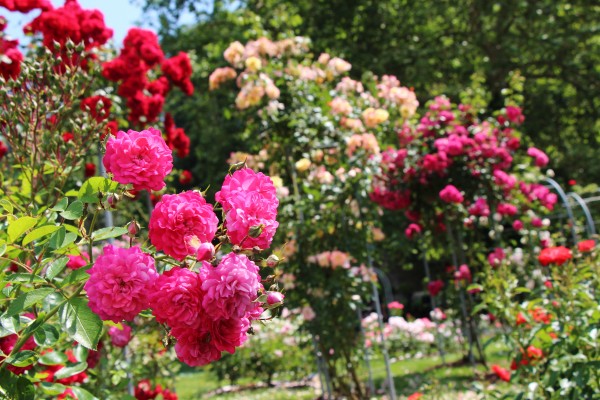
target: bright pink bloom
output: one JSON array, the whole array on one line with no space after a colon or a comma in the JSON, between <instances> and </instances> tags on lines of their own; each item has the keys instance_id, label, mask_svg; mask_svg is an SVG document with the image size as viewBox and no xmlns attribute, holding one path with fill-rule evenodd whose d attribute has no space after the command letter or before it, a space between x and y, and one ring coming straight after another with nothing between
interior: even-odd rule
<instances>
[{"instance_id":1,"label":"bright pink bloom","mask_svg":"<svg viewBox=\"0 0 600 400\"><path fill-rule=\"evenodd\" d=\"M235 348L241 346L247 339L247 331L250 326L250 322L248 318L232 318L228 319L220 319L211 321L210 325L211 341L219 351L226 351L232 354L235 352Z\"/></svg>"},{"instance_id":2,"label":"bright pink bloom","mask_svg":"<svg viewBox=\"0 0 600 400\"><path fill-rule=\"evenodd\" d=\"M534 158L535 158L535 162L537 166L541 168L545 167L548 163L549 161L549 157L541 150L534 147L530 147L527 152L528 155Z\"/></svg>"},{"instance_id":3,"label":"bright pink bloom","mask_svg":"<svg viewBox=\"0 0 600 400\"><path fill-rule=\"evenodd\" d=\"M515 220L512 225L513 227L516 231L520 231L524 226L523 222L519 220Z\"/></svg>"},{"instance_id":4,"label":"bright pink bloom","mask_svg":"<svg viewBox=\"0 0 600 400\"><path fill-rule=\"evenodd\" d=\"M164 179L171 171L173 167L173 157L161 134L157 129L150 128L139 132L130 130L126 133L122 131L118 132L116 138L110 135L106 145L106 152L103 159L103 163L107 171L112 174L115 181L124 184L133 184L134 190L142 190L142 189L159 191L165 187Z\"/></svg>"},{"instance_id":5,"label":"bright pink bloom","mask_svg":"<svg viewBox=\"0 0 600 400\"><path fill-rule=\"evenodd\" d=\"M158 323L167 323L170 327L182 326L180 327L189 327L197 323L198 317L203 313L202 308L202 283L200 277L197 273L184 268L175 267L161 275L155 280L154 289L149 296L150 305Z\"/></svg>"},{"instance_id":6,"label":"bright pink bloom","mask_svg":"<svg viewBox=\"0 0 600 400\"><path fill-rule=\"evenodd\" d=\"M467 282L471 282L472 278L471 272L469 268L466 264L462 264L464 265L459 266L458 270L455 273L455 278L458 280L466 281Z\"/></svg>"},{"instance_id":7,"label":"bright pink bloom","mask_svg":"<svg viewBox=\"0 0 600 400\"><path fill-rule=\"evenodd\" d=\"M203 279L202 288L205 292L202 305L206 313L213 319L241 318L254 309L258 292L261 288L259 270L258 266L243 254L230 253L224 257L216 268L206 263L202 268Z\"/></svg>"},{"instance_id":8,"label":"bright pink bloom","mask_svg":"<svg viewBox=\"0 0 600 400\"><path fill-rule=\"evenodd\" d=\"M243 248L252 248L256 246L262 249L269 247L278 226L276 219L279 201L276 196L276 190L270 178L262 173L256 173L248 168L243 168L226 177L223 185L220 191L216 193L215 198L223 207L226 214L225 223L230 242Z\"/></svg>"},{"instance_id":9,"label":"bright pink bloom","mask_svg":"<svg viewBox=\"0 0 600 400\"><path fill-rule=\"evenodd\" d=\"M440 191L439 195L442 200L447 203L456 203L458 204L463 202L464 200L463 196L460 192L455 186L451 185L447 185L445 188Z\"/></svg>"},{"instance_id":10,"label":"bright pink bloom","mask_svg":"<svg viewBox=\"0 0 600 400\"><path fill-rule=\"evenodd\" d=\"M497 212L501 215L510 216L517 214L518 210L516 206L511 204L505 203L500 203L497 208Z\"/></svg>"},{"instance_id":11,"label":"bright pink bloom","mask_svg":"<svg viewBox=\"0 0 600 400\"><path fill-rule=\"evenodd\" d=\"M88 264L89 260L90 260L89 255L87 252L82 252L81 255L68 255L69 260L66 265L67 268L74 269L72 270L78 269Z\"/></svg>"},{"instance_id":12,"label":"bright pink bloom","mask_svg":"<svg viewBox=\"0 0 600 400\"><path fill-rule=\"evenodd\" d=\"M267 296L267 304L271 305L283 302L284 297L283 293L279 292L269 292Z\"/></svg>"},{"instance_id":13,"label":"bright pink bloom","mask_svg":"<svg viewBox=\"0 0 600 400\"><path fill-rule=\"evenodd\" d=\"M111 339L112 344L117 347L124 347L130 342L131 338L131 330L132 330L130 326L125 324L121 324L122 326L122 330L115 326L110 327L108 332Z\"/></svg>"},{"instance_id":14,"label":"bright pink bloom","mask_svg":"<svg viewBox=\"0 0 600 400\"><path fill-rule=\"evenodd\" d=\"M408 239L412 239L417 235L421 234L422 230L419 224L411 223L405 230L405 234Z\"/></svg>"},{"instance_id":15,"label":"bright pink bloom","mask_svg":"<svg viewBox=\"0 0 600 400\"><path fill-rule=\"evenodd\" d=\"M198 328L192 329L188 327L184 328L175 328L170 332L176 337L177 341L175 349L177 355L180 360L190 366L201 366L206 365L221 358L221 351L218 349L214 339L208 327L212 323L208 321L205 323L201 323Z\"/></svg>"},{"instance_id":16,"label":"bright pink bloom","mask_svg":"<svg viewBox=\"0 0 600 400\"><path fill-rule=\"evenodd\" d=\"M149 224L149 238L151 242L158 250L162 251L176 259L182 260L189 255L195 255L202 244L211 242L217 230L218 219L213 210L212 205L208 204L202 195L195 191L187 191L176 195L164 195L152 212Z\"/></svg>"},{"instance_id":17,"label":"bright pink bloom","mask_svg":"<svg viewBox=\"0 0 600 400\"><path fill-rule=\"evenodd\" d=\"M154 260L150 255L143 253L139 247L123 248L108 245L103 248L103 254L98 257L93 266L88 272L90 276L84 287L89 299L89 307L104 320L110 320L117 322L124 320L130 321L140 312L149 307L148 294L153 290L154 282L158 276L154 264Z\"/></svg>"},{"instance_id":18,"label":"bright pink bloom","mask_svg":"<svg viewBox=\"0 0 600 400\"><path fill-rule=\"evenodd\" d=\"M501 248L495 248L493 252L488 255L488 261L491 266L495 268L499 266L502 261L505 257L505 253L503 249Z\"/></svg>"},{"instance_id":19,"label":"bright pink bloom","mask_svg":"<svg viewBox=\"0 0 600 400\"><path fill-rule=\"evenodd\" d=\"M490 211L489 206L485 198L478 198L468 209L469 214L475 216L482 216L486 217L490 215Z\"/></svg>"}]
</instances>

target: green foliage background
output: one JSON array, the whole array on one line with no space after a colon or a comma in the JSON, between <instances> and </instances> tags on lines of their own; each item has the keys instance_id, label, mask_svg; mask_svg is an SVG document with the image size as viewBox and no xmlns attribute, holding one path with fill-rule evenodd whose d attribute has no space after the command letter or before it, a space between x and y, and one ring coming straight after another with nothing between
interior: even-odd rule
<instances>
[{"instance_id":1,"label":"green foliage background","mask_svg":"<svg viewBox=\"0 0 600 400\"><path fill-rule=\"evenodd\" d=\"M193 101L172 100L176 120L192 138L197 154L187 161L197 175L221 181L222 165L231 150L244 148L249 143L238 135L243 128L229 118L223 93L208 93L207 76L213 68L222 64L222 52L232 40L243 41L265 35L275 38L299 34L311 38L315 52L326 51L345 58L353 64L352 76L358 77L368 71L398 75L404 85L413 86L422 104L433 96L444 93L457 100L466 87L477 86L480 93L480 107L488 109L500 109L511 76L517 72L525 78L523 89L525 121L525 141L547 150L559 178L592 183L600 179L600 164L595 162L600 136L600 37L598 19L600 4L591 0L561 0L503 1L471 0L444 1L376 0L249 0L239 1L140 0L148 12L158 16L159 29L166 51L194 50L197 56L195 83L198 90ZM178 26L179 17L184 13L197 15L198 24L192 26Z\"/></svg>"}]
</instances>

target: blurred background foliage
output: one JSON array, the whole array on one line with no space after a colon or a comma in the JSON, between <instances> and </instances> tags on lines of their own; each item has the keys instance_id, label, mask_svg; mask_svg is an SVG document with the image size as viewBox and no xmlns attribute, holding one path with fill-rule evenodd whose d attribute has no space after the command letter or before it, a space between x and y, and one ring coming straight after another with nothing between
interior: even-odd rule
<instances>
[{"instance_id":1,"label":"blurred background foliage","mask_svg":"<svg viewBox=\"0 0 600 400\"><path fill-rule=\"evenodd\" d=\"M265 35L274 39L296 35L306 36L312 40L315 53L326 52L345 58L354 66L350 74L357 78L367 72L397 75L404 85L414 87L422 105L433 96L444 93L457 102L465 88L476 90L482 109L500 109L512 75L519 74L523 77L523 106L526 119L523 128L526 144L533 144L548 151L559 180L575 179L584 183L598 182L600 175L600 163L595 162L600 136L600 22L600 4L592 0L545 0L511 1L463 0L452 1L368 0L252 0L233 1L206 0L136 0L156 24L166 52L191 51L196 54L195 77L196 92L193 101L184 101L174 96L169 105L178 126L182 126L192 138L194 153L182 166L211 181L214 188L222 178L222 166L231 151L247 149L252 138L243 139L241 122L232 118L226 106L231 102L226 91L208 93L208 75L214 68L223 64L222 53L229 43L235 40L244 41ZM181 24L182 17L195 23Z\"/></svg>"}]
</instances>

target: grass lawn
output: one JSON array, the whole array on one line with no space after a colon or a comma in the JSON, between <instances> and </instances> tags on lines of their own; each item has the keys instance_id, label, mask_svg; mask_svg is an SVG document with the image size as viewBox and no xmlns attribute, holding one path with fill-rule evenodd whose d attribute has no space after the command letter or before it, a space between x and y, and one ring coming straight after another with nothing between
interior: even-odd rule
<instances>
[{"instance_id":1,"label":"grass lawn","mask_svg":"<svg viewBox=\"0 0 600 400\"><path fill-rule=\"evenodd\" d=\"M399 400L417 391L427 393L426 399L458 399L462 393L472 391L472 384L476 379L476 375L470 365L457 365L450 367L438 367L442 364L440 357L425 357L425 358L397 361L392 364L392 370L395 386ZM181 373L177 379L176 386L179 399L184 400L206 398L206 394L224 385L220 385L215 376L207 368L196 372L189 372ZM291 389L273 388L252 389L235 393L223 394L210 398L223 399L273 400L312 399L321 394L312 388ZM374 384L376 388L381 388L386 377L383 359L376 358L371 361ZM489 365L501 362L501 348L491 346L486 353ZM451 354L447 356L447 363L455 363L462 357L458 354ZM487 372L483 366L477 366L476 373L480 376ZM365 384L367 380L366 367L363 372ZM243 385L251 382L242 380L239 384ZM469 399L475 399L475 396L468 396Z\"/></svg>"}]
</instances>

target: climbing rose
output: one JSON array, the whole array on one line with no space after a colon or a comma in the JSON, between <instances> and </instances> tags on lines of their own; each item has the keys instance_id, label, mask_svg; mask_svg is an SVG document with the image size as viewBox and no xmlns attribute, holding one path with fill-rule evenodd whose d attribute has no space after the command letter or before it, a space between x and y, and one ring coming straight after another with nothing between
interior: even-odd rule
<instances>
[{"instance_id":1,"label":"climbing rose","mask_svg":"<svg viewBox=\"0 0 600 400\"><path fill-rule=\"evenodd\" d=\"M279 303L283 302L284 296L281 292L269 292L267 298L267 304L271 305Z\"/></svg>"},{"instance_id":2,"label":"climbing rose","mask_svg":"<svg viewBox=\"0 0 600 400\"><path fill-rule=\"evenodd\" d=\"M195 255L201 244L211 242L217 230L218 220L211 205L207 203L200 193L193 191L188 191L175 195L164 195L152 212L149 224L149 239L156 248L181 261L188 255Z\"/></svg>"},{"instance_id":3,"label":"climbing rose","mask_svg":"<svg viewBox=\"0 0 600 400\"><path fill-rule=\"evenodd\" d=\"M509 382L511 378L511 372L497 365L492 365L492 370L498 377L500 379L504 381Z\"/></svg>"},{"instance_id":4,"label":"climbing rose","mask_svg":"<svg viewBox=\"0 0 600 400\"><path fill-rule=\"evenodd\" d=\"M534 147L530 147L527 152L527 154L535 159L535 162L537 166L541 168L545 167L548 163L549 161L549 157L541 150Z\"/></svg>"},{"instance_id":5,"label":"climbing rose","mask_svg":"<svg viewBox=\"0 0 600 400\"><path fill-rule=\"evenodd\" d=\"M563 246L554 247L546 248L542 250L538 257L539 262L544 266L551 264L562 265L570 259L572 258L572 254L570 250Z\"/></svg>"},{"instance_id":6,"label":"climbing rose","mask_svg":"<svg viewBox=\"0 0 600 400\"><path fill-rule=\"evenodd\" d=\"M124 184L133 184L135 190L142 190L142 189L159 191L165 187L164 179L171 172L173 165L173 157L161 134L157 129L151 128L138 132L130 130L126 133L122 131L118 132L116 138L110 135L106 145L106 152L103 163L108 173L112 173L115 181Z\"/></svg>"},{"instance_id":7,"label":"climbing rose","mask_svg":"<svg viewBox=\"0 0 600 400\"><path fill-rule=\"evenodd\" d=\"M460 192L455 186L451 185L448 185L443 189L439 193L441 200L447 203L462 203L464 199L462 194Z\"/></svg>"},{"instance_id":8,"label":"climbing rose","mask_svg":"<svg viewBox=\"0 0 600 400\"><path fill-rule=\"evenodd\" d=\"M89 261L89 254L86 252L82 252L81 255L68 255L69 260L66 265L67 268L74 269L72 270L78 269L86 265Z\"/></svg>"},{"instance_id":9,"label":"climbing rose","mask_svg":"<svg viewBox=\"0 0 600 400\"><path fill-rule=\"evenodd\" d=\"M122 329L120 329L116 326L111 326L108 332L111 339L112 344L117 347L124 347L128 344L131 339L131 326L124 324L122 324Z\"/></svg>"},{"instance_id":10,"label":"climbing rose","mask_svg":"<svg viewBox=\"0 0 600 400\"><path fill-rule=\"evenodd\" d=\"M247 333L250 323L248 318L232 318L228 319L213 320L210 326L211 340L212 342L219 351L226 351L232 354L235 352L235 348L241 346L247 339Z\"/></svg>"},{"instance_id":11,"label":"climbing rose","mask_svg":"<svg viewBox=\"0 0 600 400\"><path fill-rule=\"evenodd\" d=\"M93 266L88 272L90 276L84 287L89 298L89 307L104 320L111 320L116 323L125 320L131 321L140 312L149 307L148 294L153 288L154 282L158 276L154 264L153 258L147 254L143 253L139 247L123 248L108 245L103 248L103 254L98 257Z\"/></svg>"},{"instance_id":12,"label":"climbing rose","mask_svg":"<svg viewBox=\"0 0 600 400\"><path fill-rule=\"evenodd\" d=\"M254 302L261 287L260 282L259 267L246 256L241 254L230 253L224 257L216 268L206 264L202 267L203 280L202 287L205 293L202 303L205 312L213 319L243 318L247 312L251 311L256 307Z\"/></svg>"},{"instance_id":13,"label":"climbing rose","mask_svg":"<svg viewBox=\"0 0 600 400\"><path fill-rule=\"evenodd\" d=\"M202 312L201 304L202 302L202 294L200 277L197 273L184 268L175 267L159 276L155 282L154 289L149 296L150 304L157 321L160 323L165 323L172 327L179 326L188 326L193 325L197 322L197 318Z\"/></svg>"}]
</instances>

